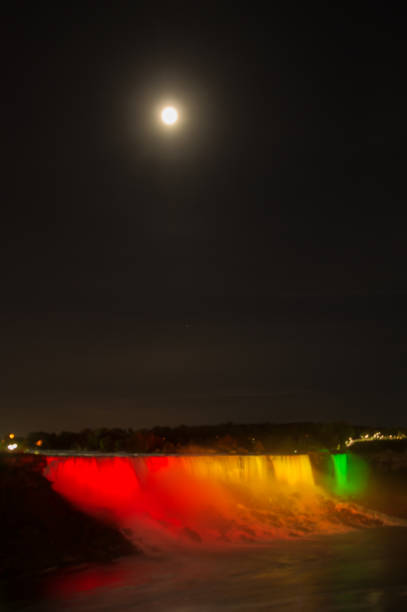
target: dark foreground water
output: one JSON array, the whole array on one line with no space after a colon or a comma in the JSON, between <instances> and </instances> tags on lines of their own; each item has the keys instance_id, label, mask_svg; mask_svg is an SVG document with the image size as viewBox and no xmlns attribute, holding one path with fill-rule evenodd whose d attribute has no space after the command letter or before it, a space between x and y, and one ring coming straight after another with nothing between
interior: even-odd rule
<instances>
[{"instance_id":1,"label":"dark foreground water","mask_svg":"<svg viewBox=\"0 0 407 612\"><path fill-rule=\"evenodd\" d=\"M276 541L266 547L250 546L244 548L213 551L196 548L188 551L168 551L146 556L139 555L104 566L94 566L49 576L38 584L29 586L15 585L14 601L3 602L2 610L10 609L37 612L65 611L80 612L100 612L155 611L178 612L284 610L320 611L339 610L407 610L407 527L385 527L303 539Z\"/></svg>"}]
</instances>

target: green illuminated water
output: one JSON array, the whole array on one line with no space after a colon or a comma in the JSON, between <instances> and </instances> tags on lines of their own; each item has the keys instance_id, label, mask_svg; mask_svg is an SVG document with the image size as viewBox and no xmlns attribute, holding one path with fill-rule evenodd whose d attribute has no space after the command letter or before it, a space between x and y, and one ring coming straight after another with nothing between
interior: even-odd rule
<instances>
[{"instance_id":1,"label":"green illuminated water","mask_svg":"<svg viewBox=\"0 0 407 612\"><path fill-rule=\"evenodd\" d=\"M334 471L334 483L333 487L334 491L337 495L352 495L357 497L365 492L369 478L369 471L368 464L361 458L353 454L346 454L335 454L331 455Z\"/></svg>"},{"instance_id":2,"label":"green illuminated water","mask_svg":"<svg viewBox=\"0 0 407 612\"><path fill-rule=\"evenodd\" d=\"M335 485L336 493L340 494L344 494L348 492L349 487L348 474L348 456L345 454L333 454L332 458L334 466L335 480Z\"/></svg>"}]
</instances>

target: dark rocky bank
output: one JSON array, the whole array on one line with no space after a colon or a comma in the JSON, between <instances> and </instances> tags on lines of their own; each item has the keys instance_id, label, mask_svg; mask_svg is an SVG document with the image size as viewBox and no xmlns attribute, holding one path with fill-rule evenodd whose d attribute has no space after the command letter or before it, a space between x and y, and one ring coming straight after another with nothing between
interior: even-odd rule
<instances>
[{"instance_id":1,"label":"dark rocky bank","mask_svg":"<svg viewBox=\"0 0 407 612\"><path fill-rule=\"evenodd\" d=\"M30 455L0 456L0 532L1 536L0 557L0 579L2 583L17 575L28 575L67 566L93 562L108 562L115 558L136 552L135 548L122 534L112 527L101 523L77 510L52 489L50 484L42 475L43 457Z\"/></svg>"}]
</instances>

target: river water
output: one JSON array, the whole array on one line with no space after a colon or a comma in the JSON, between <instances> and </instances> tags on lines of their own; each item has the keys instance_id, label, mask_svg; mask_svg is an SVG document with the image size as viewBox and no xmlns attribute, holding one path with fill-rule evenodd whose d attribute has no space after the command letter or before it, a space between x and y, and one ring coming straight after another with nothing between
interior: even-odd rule
<instances>
[{"instance_id":1,"label":"river water","mask_svg":"<svg viewBox=\"0 0 407 612\"><path fill-rule=\"evenodd\" d=\"M265 546L251 545L242 548L215 550L197 548L181 551L171 551L137 555L103 566L92 566L60 573L44 580L37 590L36 600L25 604L16 602L14 608L34 612L125 612L129 611L158 612L187 612L281 610L325 611L336 610L365 610L382 611L407 609L407 527L382 527L331 535L316 536L294 540L279 540Z\"/></svg>"},{"instance_id":2,"label":"river water","mask_svg":"<svg viewBox=\"0 0 407 612\"><path fill-rule=\"evenodd\" d=\"M141 553L106 565L89 566L45 574L36 584L20 584L11 589L10 608L32 612L159 612L197 612L277 610L329 611L334 610L407 610L407 526L405 521L384 516L352 502L348 494L362 492L366 474L358 459L338 455L327 460L332 472L320 473L311 465L309 456L262 456L165 457L49 457L45 474L55 490L83 511L114 524L133 539ZM397 513L391 503L387 511ZM404 491L404 482L400 481L400 489Z\"/></svg>"}]
</instances>

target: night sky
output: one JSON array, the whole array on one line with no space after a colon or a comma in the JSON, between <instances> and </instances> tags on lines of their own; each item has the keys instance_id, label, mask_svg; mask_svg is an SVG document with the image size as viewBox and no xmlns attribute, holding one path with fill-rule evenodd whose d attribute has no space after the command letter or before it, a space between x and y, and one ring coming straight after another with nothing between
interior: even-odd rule
<instances>
[{"instance_id":1,"label":"night sky","mask_svg":"<svg viewBox=\"0 0 407 612\"><path fill-rule=\"evenodd\" d=\"M267 14L255 3L238 6L227 3L134 2L14 3L2 16L2 158L0 346L0 431L60 430L107 426L132 427L226 422L349 421L356 423L407 425L406 78L405 14L373 1L358 9L330 5L325 9L269 3ZM179 108L182 121L170 130L157 122L157 111L169 101Z\"/></svg>"}]
</instances>

